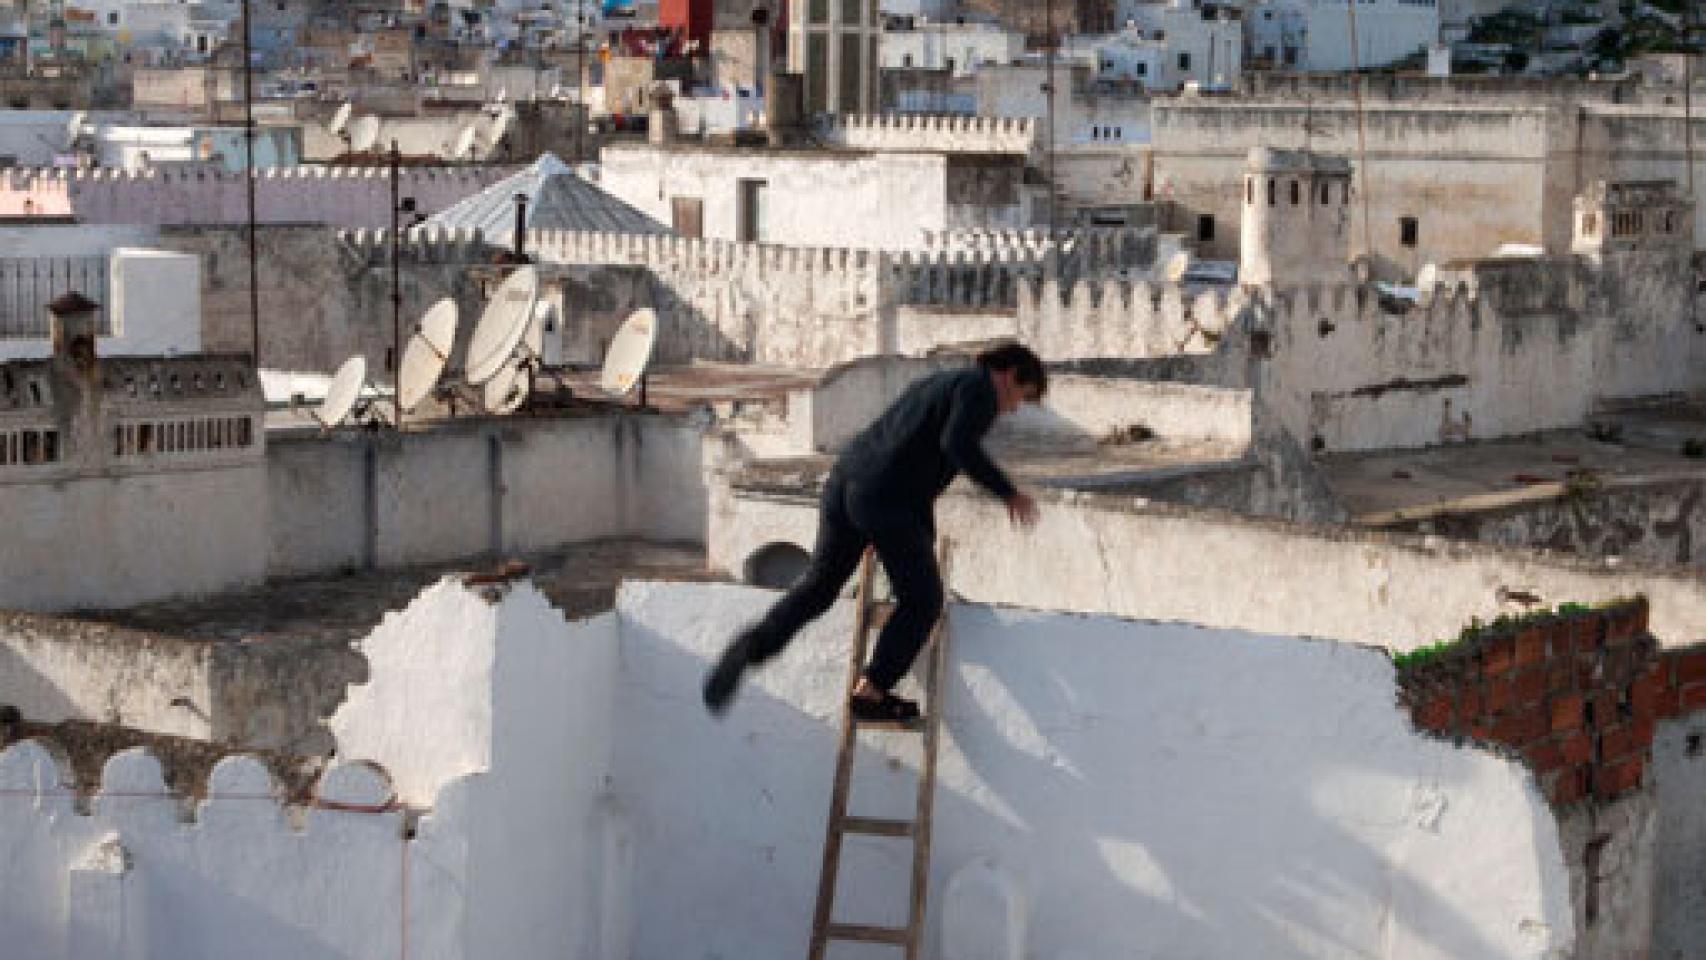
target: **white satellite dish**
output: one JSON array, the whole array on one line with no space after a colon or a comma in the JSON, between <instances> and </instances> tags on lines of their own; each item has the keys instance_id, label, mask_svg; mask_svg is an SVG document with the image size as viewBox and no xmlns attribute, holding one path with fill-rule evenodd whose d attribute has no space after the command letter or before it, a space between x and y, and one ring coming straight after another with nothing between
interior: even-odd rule
<instances>
[{"instance_id":1,"label":"white satellite dish","mask_svg":"<svg viewBox=\"0 0 1706 960\"><path fill-rule=\"evenodd\" d=\"M505 415L517 412L530 394L531 385L527 363L523 360L501 367L499 372L483 385L482 402L485 409L489 414Z\"/></svg>"},{"instance_id":2,"label":"white satellite dish","mask_svg":"<svg viewBox=\"0 0 1706 960\"><path fill-rule=\"evenodd\" d=\"M366 360L362 357L356 356L348 359L337 369L328 385L324 401L310 414L325 428L330 428L339 424L351 413L365 386L366 374Z\"/></svg>"},{"instance_id":3,"label":"white satellite dish","mask_svg":"<svg viewBox=\"0 0 1706 960\"><path fill-rule=\"evenodd\" d=\"M84 132L83 128L88 116L86 112L79 111L72 114L68 121L66 131L66 141L67 149L75 148L77 142Z\"/></svg>"},{"instance_id":4,"label":"white satellite dish","mask_svg":"<svg viewBox=\"0 0 1706 960\"><path fill-rule=\"evenodd\" d=\"M496 290L471 337L468 350L465 374L468 383L479 385L492 378L512 359L534 320L534 311L538 296L538 274L533 267L522 267L509 276Z\"/></svg>"},{"instance_id":5,"label":"white satellite dish","mask_svg":"<svg viewBox=\"0 0 1706 960\"><path fill-rule=\"evenodd\" d=\"M495 98L495 102L499 104L503 104L507 102L508 98L508 92L507 87L500 87Z\"/></svg>"},{"instance_id":6,"label":"white satellite dish","mask_svg":"<svg viewBox=\"0 0 1706 960\"><path fill-rule=\"evenodd\" d=\"M353 105L345 101L336 111L329 122L327 128L334 136L342 135L349 124L353 114Z\"/></svg>"},{"instance_id":7,"label":"white satellite dish","mask_svg":"<svg viewBox=\"0 0 1706 960\"><path fill-rule=\"evenodd\" d=\"M1416 280L1416 287L1424 293L1433 289L1438 283L1438 268L1434 263L1430 262L1425 264L1418 272Z\"/></svg>"},{"instance_id":8,"label":"white satellite dish","mask_svg":"<svg viewBox=\"0 0 1706 960\"><path fill-rule=\"evenodd\" d=\"M656 344L658 323L655 311L643 307L629 316L618 330L606 356L600 380L600 388L613 397L623 397L632 391L644 375L649 364Z\"/></svg>"},{"instance_id":9,"label":"white satellite dish","mask_svg":"<svg viewBox=\"0 0 1706 960\"><path fill-rule=\"evenodd\" d=\"M432 391L441 376L450 356L459 315L455 301L446 298L435 304L421 320L418 329L405 346L399 376L398 401L404 412L412 412Z\"/></svg>"},{"instance_id":10,"label":"white satellite dish","mask_svg":"<svg viewBox=\"0 0 1706 960\"><path fill-rule=\"evenodd\" d=\"M472 156L478 134L478 130L471 124L463 127L459 132L452 150L452 159L468 159Z\"/></svg>"},{"instance_id":11,"label":"white satellite dish","mask_svg":"<svg viewBox=\"0 0 1706 960\"><path fill-rule=\"evenodd\" d=\"M356 119L349 126L349 145L351 150L358 153L369 151L375 146L378 141L380 133L380 122L377 116L367 115Z\"/></svg>"},{"instance_id":12,"label":"white satellite dish","mask_svg":"<svg viewBox=\"0 0 1706 960\"><path fill-rule=\"evenodd\" d=\"M1191 263L1191 255L1187 252L1181 251L1174 254L1168 261L1164 270L1164 278L1169 282L1177 283L1182 280Z\"/></svg>"},{"instance_id":13,"label":"white satellite dish","mask_svg":"<svg viewBox=\"0 0 1706 960\"><path fill-rule=\"evenodd\" d=\"M515 118L514 112L506 108L493 121L487 135L490 145L495 148L500 145L512 126Z\"/></svg>"}]
</instances>

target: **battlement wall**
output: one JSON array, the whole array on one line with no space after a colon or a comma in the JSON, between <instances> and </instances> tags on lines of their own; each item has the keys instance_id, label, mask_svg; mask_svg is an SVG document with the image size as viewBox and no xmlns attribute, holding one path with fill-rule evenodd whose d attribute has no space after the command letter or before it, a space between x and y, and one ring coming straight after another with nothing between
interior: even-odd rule
<instances>
[{"instance_id":1,"label":"battlement wall","mask_svg":"<svg viewBox=\"0 0 1706 960\"><path fill-rule=\"evenodd\" d=\"M1039 127L1034 119L946 115L882 114L831 117L821 128L821 136L829 143L847 148L886 151L923 151L937 153L985 153L1030 154L1036 146Z\"/></svg>"},{"instance_id":2,"label":"battlement wall","mask_svg":"<svg viewBox=\"0 0 1706 960\"><path fill-rule=\"evenodd\" d=\"M12 170L0 175L0 212L10 216L66 212L87 224L203 225L244 223L247 218L247 184L244 176L220 170L199 168L138 171L110 170ZM391 223L389 171L378 167L299 167L258 171L255 180L257 221L268 224L317 223L343 227L379 227ZM414 198L419 209L429 213L439 211L495 183L512 172L504 167L446 168L409 167L399 173L399 194Z\"/></svg>"}]
</instances>

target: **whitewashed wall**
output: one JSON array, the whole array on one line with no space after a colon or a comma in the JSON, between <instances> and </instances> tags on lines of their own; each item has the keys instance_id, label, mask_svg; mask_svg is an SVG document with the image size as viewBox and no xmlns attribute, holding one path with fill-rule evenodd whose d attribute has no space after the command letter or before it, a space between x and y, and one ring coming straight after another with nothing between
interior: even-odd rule
<instances>
[{"instance_id":1,"label":"whitewashed wall","mask_svg":"<svg viewBox=\"0 0 1706 960\"><path fill-rule=\"evenodd\" d=\"M624 588L615 614L567 624L530 585L468 587L444 580L362 642L373 669L332 722L343 760L323 777L305 819L289 816L264 768L242 757L221 762L187 824L153 757L136 750L112 758L88 816L74 810L64 765L34 743L0 752L0 933L18 957L189 960L223 957L349 958L408 957L634 960L716 955L757 959L797 956L808 936L851 609L843 603L751 684L723 723L707 719L697 695L707 658L772 595L730 586L638 584ZM1574 936L1556 826L1528 776L1516 763L1416 735L1396 703L1390 663L1379 650L1186 626L964 607L953 610L954 651L938 799L929 955L970 960L1121 955L1500 959L1566 955ZM893 922L904 905L904 852L854 845L845 856L848 919ZM901 741L863 750L856 809L874 815L903 813L913 765ZM433 807L405 842L399 803Z\"/></svg>"},{"instance_id":2,"label":"whitewashed wall","mask_svg":"<svg viewBox=\"0 0 1706 960\"><path fill-rule=\"evenodd\" d=\"M268 572L275 575L300 575L368 564L383 566L446 561L497 551L540 551L603 537L636 536L668 541L702 541L706 527L699 430L678 420L643 415L525 421L469 421L401 435L352 431L272 440L267 468Z\"/></svg>"},{"instance_id":3,"label":"whitewashed wall","mask_svg":"<svg viewBox=\"0 0 1706 960\"><path fill-rule=\"evenodd\" d=\"M1519 765L1417 736L1395 704L1391 665L1381 652L1362 648L1176 625L962 607L953 612L954 659L936 810L928 955L955 958L1150 956L1542 958L1567 949L1573 938L1565 873L1551 814ZM629 585L623 592L614 782L634 824L635 958L714 954L759 959L797 956L808 940L851 610L843 604L748 686L724 723L707 722L695 694L707 658L772 595L742 588ZM843 876L847 922L896 923L905 907L906 848L900 841L874 840L849 846ZM886 738L860 755L855 811L872 816L904 816L910 796L913 740Z\"/></svg>"},{"instance_id":4,"label":"whitewashed wall","mask_svg":"<svg viewBox=\"0 0 1706 960\"><path fill-rule=\"evenodd\" d=\"M938 503L938 533L955 544L949 587L969 600L1098 614L1165 619L1259 632L1281 632L1376 644L1401 652L1456 635L1474 616L1486 621L1522 609L1500 599L1502 590L1535 593L1547 604L1608 601L1640 594L1652 599L1651 629L1661 643L1686 644L1706 635L1706 580L1693 570L1646 568L1424 537L1316 527L1243 517L1119 496L1036 491L1043 502L1041 523L1029 533L1012 529L1000 503L958 487ZM818 514L813 497L748 496L719 485L713 492L708 551L710 567L738 576L752 553L778 541L811 548Z\"/></svg>"}]
</instances>

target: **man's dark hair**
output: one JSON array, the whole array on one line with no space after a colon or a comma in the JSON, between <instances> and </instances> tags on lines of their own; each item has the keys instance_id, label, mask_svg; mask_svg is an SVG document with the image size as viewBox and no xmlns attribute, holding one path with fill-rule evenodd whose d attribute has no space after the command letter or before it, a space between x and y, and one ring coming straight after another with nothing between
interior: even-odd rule
<instances>
[{"instance_id":1,"label":"man's dark hair","mask_svg":"<svg viewBox=\"0 0 1706 960\"><path fill-rule=\"evenodd\" d=\"M1015 371L1018 384L1036 386L1039 400L1046 395L1048 388L1048 375L1041 360L1032 350L1018 343L1009 343L986 350L977 355L976 360L979 365L989 371Z\"/></svg>"}]
</instances>

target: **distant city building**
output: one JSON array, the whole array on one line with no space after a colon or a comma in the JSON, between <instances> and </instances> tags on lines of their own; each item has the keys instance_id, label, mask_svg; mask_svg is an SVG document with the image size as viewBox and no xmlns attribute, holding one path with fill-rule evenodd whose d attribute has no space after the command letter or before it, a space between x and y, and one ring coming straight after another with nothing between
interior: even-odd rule
<instances>
[{"instance_id":1,"label":"distant city building","mask_svg":"<svg viewBox=\"0 0 1706 960\"><path fill-rule=\"evenodd\" d=\"M896 69L942 71L957 77L972 76L980 66L1012 63L1024 56L1026 44L1023 35L997 24L977 22L969 23L950 22L944 23L914 21L910 28L888 30L882 34L880 53L881 66L886 70Z\"/></svg>"},{"instance_id":2,"label":"distant city building","mask_svg":"<svg viewBox=\"0 0 1706 960\"><path fill-rule=\"evenodd\" d=\"M1342 0L1256 0L1246 8L1247 38L1252 61L1273 68L1322 72L1384 66L1424 52L1439 40L1441 17L1435 0L1359 0L1354 11L1356 43L1352 49L1352 11Z\"/></svg>"},{"instance_id":3,"label":"distant city building","mask_svg":"<svg viewBox=\"0 0 1706 960\"><path fill-rule=\"evenodd\" d=\"M788 7L788 61L790 71L805 75L805 106L810 113L869 113L878 109L878 52L883 23L875 0L793 0Z\"/></svg>"}]
</instances>

